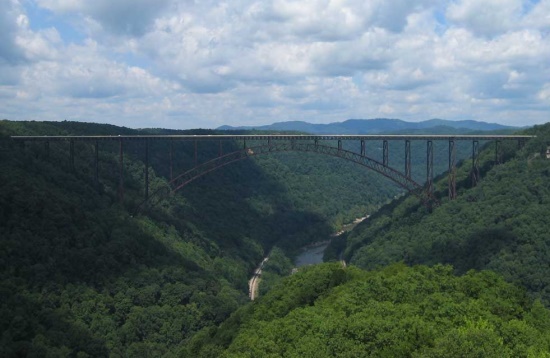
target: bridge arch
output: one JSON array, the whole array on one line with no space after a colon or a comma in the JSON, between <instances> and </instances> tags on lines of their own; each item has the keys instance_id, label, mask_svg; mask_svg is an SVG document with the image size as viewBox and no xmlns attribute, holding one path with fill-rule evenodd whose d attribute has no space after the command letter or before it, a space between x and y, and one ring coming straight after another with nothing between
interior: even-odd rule
<instances>
[{"instance_id":1,"label":"bridge arch","mask_svg":"<svg viewBox=\"0 0 550 358\"><path fill-rule=\"evenodd\" d=\"M404 174L378 161L367 156L340 148L312 143L292 142L279 142L245 148L240 150L223 155L201 164L179 175L169 182L169 188L172 193L181 189L195 180L207 174L232 163L251 157L265 154L285 152L309 152L341 158L366 167L388 178L401 187L410 192L420 197L424 201L428 201L433 199L430 193L424 190L423 186L419 184ZM166 192L168 188L161 188L150 195L149 200L162 194L162 192Z\"/></svg>"}]
</instances>

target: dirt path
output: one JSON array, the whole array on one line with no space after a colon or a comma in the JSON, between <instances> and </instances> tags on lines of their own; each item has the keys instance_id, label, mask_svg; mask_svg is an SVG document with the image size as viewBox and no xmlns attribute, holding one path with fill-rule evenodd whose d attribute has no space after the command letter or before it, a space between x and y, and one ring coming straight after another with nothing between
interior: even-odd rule
<instances>
[{"instance_id":1,"label":"dirt path","mask_svg":"<svg viewBox=\"0 0 550 358\"><path fill-rule=\"evenodd\" d=\"M262 261L258 267L254 272L253 276L249 281L249 296L251 300L254 300L258 295L258 289L259 283L261 279L262 270L265 263L268 261L269 257L265 257Z\"/></svg>"}]
</instances>

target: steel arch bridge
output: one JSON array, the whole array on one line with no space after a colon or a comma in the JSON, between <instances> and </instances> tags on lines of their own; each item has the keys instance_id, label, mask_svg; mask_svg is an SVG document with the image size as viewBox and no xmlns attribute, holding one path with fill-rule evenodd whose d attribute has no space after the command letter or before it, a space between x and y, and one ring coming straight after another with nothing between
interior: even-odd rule
<instances>
[{"instance_id":1,"label":"steel arch bridge","mask_svg":"<svg viewBox=\"0 0 550 358\"><path fill-rule=\"evenodd\" d=\"M434 141L447 141L449 145L448 150L449 166L448 173L449 187L448 191L450 200L456 199L456 141L472 141L472 167L471 172L472 182L475 186L480 178L478 165L479 141L493 141L495 145L495 164L500 163L502 155L500 145L502 141L517 141L519 147L535 136L517 135L287 135L268 134L264 135L135 135L113 136L12 136L11 139L20 143L23 149L26 142L44 142L44 154L49 157L49 146L52 141L69 142L69 162L74 171L74 141L87 141L95 144L95 182L99 186L99 143L106 141L117 141L119 145L119 199L123 200L124 192L123 171L124 145L127 141L137 141L143 145L145 157L145 203L167 191L172 192L179 190L200 177L232 163L254 156L272 153L293 151L316 153L341 158L366 167L388 178L404 189L417 195L426 203L435 200L433 194L433 161ZM149 142L162 140L170 142L170 151L168 157L170 164L170 179L168 188L160 189L149 195ZM173 141L185 141L194 143L194 167L176 176L173 175ZM423 186L411 179L411 141L424 141L426 145L426 181ZM389 166L389 142L404 142L405 163L403 172ZM198 141L214 143L219 142L218 156L203 163L198 163L197 146ZM382 161L378 161L366 155L366 141L382 141ZM229 141L243 143L242 149L224 154L223 143ZM356 152L343 149L343 141L360 142L360 151ZM247 147L247 141L257 143L259 140L262 144ZM337 146L320 144L321 141L332 143L337 142Z\"/></svg>"},{"instance_id":2,"label":"steel arch bridge","mask_svg":"<svg viewBox=\"0 0 550 358\"><path fill-rule=\"evenodd\" d=\"M220 156L197 166L181 174L169 182L173 191L177 191L201 176L227 165L250 157L279 152L288 152L292 151L303 152L309 152L327 155L344 159L366 167L375 171L390 179L400 186L408 191L417 191L422 189L422 186L407 176L388 166L367 156L340 148L313 143L282 142L249 147L230 153Z\"/></svg>"}]
</instances>

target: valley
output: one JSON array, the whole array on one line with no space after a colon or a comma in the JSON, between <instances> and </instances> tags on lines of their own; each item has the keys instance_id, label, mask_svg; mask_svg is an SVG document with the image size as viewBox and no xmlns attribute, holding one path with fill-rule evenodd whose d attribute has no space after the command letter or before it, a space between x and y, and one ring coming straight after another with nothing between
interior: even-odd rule
<instances>
[{"instance_id":1,"label":"valley","mask_svg":"<svg viewBox=\"0 0 550 358\"><path fill-rule=\"evenodd\" d=\"M200 143L198 152L187 142L151 142L146 158L138 143L127 142L123 151L124 198L120 198L119 149L116 143L102 145L98 153L99 186L94 180L94 145L75 141L73 154L65 143L50 143L46 157L43 143L26 143L24 148L9 142L10 135L85 135L220 134L216 131L192 131L136 130L105 125L69 122L1 122L0 129L2 140L0 182L0 272L2 356L168 356L212 357L263 356L272 349L280 355L303 355L328 343L319 340L324 334L350 351L392 355L415 351L421 356L437 356L460 340L466 346L483 336L491 353L514 356L529 351L534 357L550 350L548 334L549 244L545 237L548 163L544 156L550 137L549 125L536 127L521 134L537 135L520 150L515 143L502 143L502 164L495 165L493 146L482 149L479 164L482 180L475 188L469 180L471 164L468 147L456 150L462 161L456 168L457 200L447 199L446 149L436 149L434 193L441 204L429 210L415 195L409 195L376 173L336 158L307 153L275 153L243 160L200 178L176 194L163 197L156 204L136 214L135 209L143 199L146 176L150 193L166 186L172 172L178 173L218 155L219 147ZM339 262L305 267L290 275L303 247L310 247L304 256L330 262L345 259L349 265L343 267ZM430 306L433 302L467 313L468 321ZM403 163L402 150L390 151L390 163ZM416 335L401 337L397 327L416 327ZM327 321L356 322L356 326L322 326ZM223 144L224 153L243 147L240 142ZM308 323L289 331L287 320ZM308 246L335 236L325 248ZM288 345L272 337L288 331ZM424 168L417 162L411 175L421 177ZM373 146L366 149L382 161L382 153ZM326 347L327 356L333 356L342 348ZM431 315L438 318L436 326L423 320ZM166 157L173 149L175 161L168 164ZM255 288L260 268L262 284ZM372 328L373 336L360 332Z\"/></svg>"}]
</instances>

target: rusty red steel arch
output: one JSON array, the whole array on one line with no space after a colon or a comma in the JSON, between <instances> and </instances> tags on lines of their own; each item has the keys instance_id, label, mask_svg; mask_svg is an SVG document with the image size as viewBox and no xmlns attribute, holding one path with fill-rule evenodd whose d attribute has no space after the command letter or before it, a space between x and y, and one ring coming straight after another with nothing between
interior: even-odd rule
<instances>
[{"instance_id":1,"label":"rusty red steel arch","mask_svg":"<svg viewBox=\"0 0 550 358\"><path fill-rule=\"evenodd\" d=\"M332 156L344 159L366 167L388 178L404 189L416 195L421 198L423 202L436 201L431 193L425 190L423 186L413 180L408 176L376 160L364 155L354 152L331 146L321 145L317 143L280 142L246 148L220 156L199 165L179 175L169 182L169 188L161 188L150 195L149 200L154 199L160 195L169 191L173 193L181 189L195 180L207 174L232 163L246 159L255 156L273 153L288 152L294 151L299 152L309 152Z\"/></svg>"}]
</instances>

